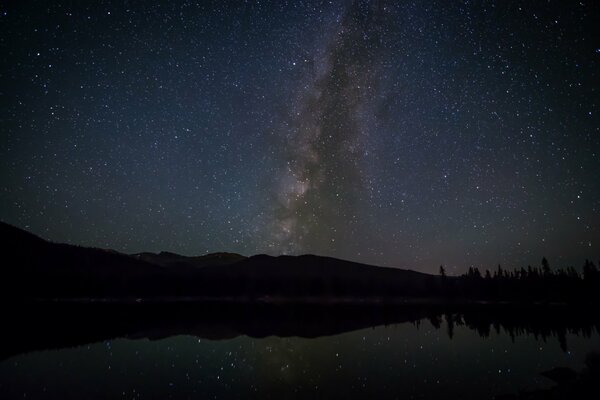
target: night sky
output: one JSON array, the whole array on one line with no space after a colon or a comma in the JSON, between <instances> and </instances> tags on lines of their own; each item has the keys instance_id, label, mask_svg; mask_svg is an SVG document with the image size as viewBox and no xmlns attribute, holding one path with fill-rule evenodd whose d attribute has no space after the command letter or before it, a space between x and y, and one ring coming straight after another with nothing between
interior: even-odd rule
<instances>
[{"instance_id":1,"label":"night sky","mask_svg":"<svg viewBox=\"0 0 600 400\"><path fill-rule=\"evenodd\" d=\"M581 266L585 258L600 259L600 35L594 29L600 18L599 1L442 1L401 2L177 2L151 6L149 2L5 1L0 4L0 219L54 241L109 248L130 253L167 250L191 256L216 251L279 254L312 253L371 263L435 272L441 263L456 274L473 265L485 268L537 265L545 254L553 267Z\"/></svg>"}]
</instances>

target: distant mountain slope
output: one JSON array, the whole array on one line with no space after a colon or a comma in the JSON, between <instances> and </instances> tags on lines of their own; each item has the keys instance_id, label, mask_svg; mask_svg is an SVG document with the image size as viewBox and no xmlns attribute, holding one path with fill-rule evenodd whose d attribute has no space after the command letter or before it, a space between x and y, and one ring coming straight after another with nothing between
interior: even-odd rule
<instances>
[{"instance_id":1,"label":"distant mountain slope","mask_svg":"<svg viewBox=\"0 0 600 400\"><path fill-rule=\"evenodd\" d=\"M222 252L216 253L212 253L201 256L190 257L164 251L157 254L148 252L133 254L132 256L140 260L167 267L190 266L198 267L217 266L223 266L230 265L243 260L247 258L239 254Z\"/></svg>"}]
</instances>

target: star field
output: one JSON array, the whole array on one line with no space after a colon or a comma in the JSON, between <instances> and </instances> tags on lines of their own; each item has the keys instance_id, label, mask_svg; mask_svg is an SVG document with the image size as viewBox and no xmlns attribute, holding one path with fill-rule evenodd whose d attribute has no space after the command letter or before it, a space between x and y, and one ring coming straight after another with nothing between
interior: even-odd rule
<instances>
[{"instance_id":1,"label":"star field","mask_svg":"<svg viewBox=\"0 0 600 400\"><path fill-rule=\"evenodd\" d=\"M460 274L470 266L490 268L499 263L510 268L539 263L544 254L553 266L581 265L585 258L598 260L600 240L600 44L596 29L600 8L595 2L528 1L524 2L363 2L171 2L153 5L134 2L55 2L46 6L25 1L0 4L0 219L52 240L130 252L167 250L189 255L217 251L251 254L311 253L436 273L441 263Z\"/></svg>"}]
</instances>

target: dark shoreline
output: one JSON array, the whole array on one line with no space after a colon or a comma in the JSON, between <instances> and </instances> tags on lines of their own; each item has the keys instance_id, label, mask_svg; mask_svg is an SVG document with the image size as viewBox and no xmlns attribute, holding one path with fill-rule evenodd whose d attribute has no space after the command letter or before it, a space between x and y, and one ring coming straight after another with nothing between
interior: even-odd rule
<instances>
[{"instance_id":1,"label":"dark shoreline","mask_svg":"<svg viewBox=\"0 0 600 400\"><path fill-rule=\"evenodd\" d=\"M99 297L89 298L85 297L35 298L16 298L0 300L0 302L20 304L42 304L46 303L69 304L176 304L228 304L251 305L323 305L327 306L344 305L357 305L392 306L413 305L438 306L442 307L451 306L506 306L579 308L585 306L596 306L597 302L589 301L570 302L552 301L538 301L488 300L445 298L400 298L378 297L365 297L361 298L349 297L324 298L320 297L297 297L269 296L254 298L243 296L166 296L162 297L139 298L135 297Z\"/></svg>"}]
</instances>

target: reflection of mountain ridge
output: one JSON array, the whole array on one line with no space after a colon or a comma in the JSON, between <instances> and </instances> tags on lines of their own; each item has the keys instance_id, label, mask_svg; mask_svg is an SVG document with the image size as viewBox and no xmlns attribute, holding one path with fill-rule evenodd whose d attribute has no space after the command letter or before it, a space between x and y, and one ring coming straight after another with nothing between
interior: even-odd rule
<instances>
[{"instance_id":1,"label":"reflection of mountain ridge","mask_svg":"<svg viewBox=\"0 0 600 400\"><path fill-rule=\"evenodd\" d=\"M564 351L567 347L566 334L571 333L588 337L595 331L600 331L600 317L572 307L556 306L532 306L518 307L514 305L500 304L442 306L422 304L385 306L379 305L295 305L188 303L112 304L108 303L35 303L3 308L3 339L0 345L0 359L27 352L76 346L120 338L155 340L180 335L189 335L214 340L229 339L242 335L259 338L269 336L289 337L294 336L310 338L332 335L382 325L405 323L420 324L420 320L427 319L438 329L444 329L452 339L454 327L459 325L475 330L483 337L489 336L492 331L503 332L513 337L530 334L543 339L556 337Z\"/></svg>"}]
</instances>

